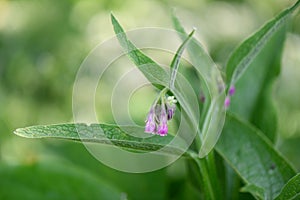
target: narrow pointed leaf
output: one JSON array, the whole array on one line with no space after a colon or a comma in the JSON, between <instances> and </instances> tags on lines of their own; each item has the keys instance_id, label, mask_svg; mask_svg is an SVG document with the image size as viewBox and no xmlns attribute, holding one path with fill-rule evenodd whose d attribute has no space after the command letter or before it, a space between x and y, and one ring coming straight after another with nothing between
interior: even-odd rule
<instances>
[{"instance_id":1,"label":"narrow pointed leaf","mask_svg":"<svg viewBox=\"0 0 300 200\"><path fill-rule=\"evenodd\" d=\"M281 59L287 27L291 15L299 5L299 0L295 5L290 8L283 11L240 45L231 56L227 64L226 71L228 85L235 85L236 89L236 94L231 99L230 111L236 114L240 117L254 124L258 128L262 130L271 141L275 141L277 126L277 115L273 100L273 84L280 72Z\"/></svg>"},{"instance_id":2,"label":"narrow pointed leaf","mask_svg":"<svg viewBox=\"0 0 300 200\"><path fill-rule=\"evenodd\" d=\"M219 91L220 85L223 85L221 74L215 64L199 42L194 38L187 44L187 49L193 65L196 70L200 76L199 85L202 85L203 93L205 94L206 102L204 107L202 116L205 116L200 121L202 144L199 152L199 156L202 157L206 156L213 148L218 140L222 130L225 119L225 112L224 105L225 95L224 91ZM175 28L178 32L182 40L187 37L187 33L185 31L178 18L173 14L173 23Z\"/></svg>"},{"instance_id":3,"label":"narrow pointed leaf","mask_svg":"<svg viewBox=\"0 0 300 200\"><path fill-rule=\"evenodd\" d=\"M153 60L149 57L147 56L140 50L127 38L126 34L121 26L112 13L111 15L111 19L113 26L115 32L120 44L125 52L137 67L139 67L141 71L145 76L151 83L157 83L163 85L168 85L169 81L169 74Z\"/></svg>"},{"instance_id":4,"label":"narrow pointed leaf","mask_svg":"<svg viewBox=\"0 0 300 200\"><path fill-rule=\"evenodd\" d=\"M257 32L252 36L243 42L234 52L231 56L227 64L226 70L227 80L228 85L236 83L255 58L274 34L284 26L285 26L292 13L296 10L300 3L298 0L293 6L287 9L282 12L272 20L266 24Z\"/></svg>"},{"instance_id":5,"label":"narrow pointed leaf","mask_svg":"<svg viewBox=\"0 0 300 200\"><path fill-rule=\"evenodd\" d=\"M277 123L277 118L276 111L273 104L273 88L274 82L279 75L281 58L286 31L286 27L282 27L269 41L253 61L248 69L235 85L236 91L235 95L231 97L231 104L229 110L243 119L253 123L258 128L262 130L271 141L274 141L276 135Z\"/></svg>"},{"instance_id":6,"label":"narrow pointed leaf","mask_svg":"<svg viewBox=\"0 0 300 200\"><path fill-rule=\"evenodd\" d=\"M172 71L171 74L169 87L172 91L174 88L174 86L178 69L181 57L184 50L189 41L191 40L193 35L195 31L196 30L193 30L184 41L179 48L176 53L172 61L171 66L170 66Z\"/></svg>"}]
</instances>

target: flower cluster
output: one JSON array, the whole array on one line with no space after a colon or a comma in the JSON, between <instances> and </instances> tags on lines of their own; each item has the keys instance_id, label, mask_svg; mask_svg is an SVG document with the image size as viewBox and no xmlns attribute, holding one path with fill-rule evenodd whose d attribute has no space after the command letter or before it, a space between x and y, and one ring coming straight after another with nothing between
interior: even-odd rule
<instances>
[{"instance_id":1,"label":"flower cluster","mask_svg":"<svg viewBox=\"0 0 300 200\"><path fill-rule=\"evenodd\" d=\"M145 128L145 132L150 133L157 134L161 136L166 136L168 132L168 130L167 121L172 119L175 113L176 106L177 100L172 96L168 96L166 100L164 96L162 97L161 98L161 102L159 105L156 101L152 107L151 107L147 117Z\"/></svg>"}]
</instances>

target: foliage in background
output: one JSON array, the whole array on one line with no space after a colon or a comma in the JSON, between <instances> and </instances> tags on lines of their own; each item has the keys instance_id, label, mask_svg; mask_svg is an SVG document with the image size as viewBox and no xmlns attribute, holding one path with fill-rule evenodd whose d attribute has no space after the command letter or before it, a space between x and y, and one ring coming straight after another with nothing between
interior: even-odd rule
<instances>
[{"instance_id":1,"label":"foliage in background","mask_svg":"<svg viewBox=\"0 0 300 200\"><path fill-rule=\"evenodd\" d=\"M112 185L120 189L111 189L119 195L118 190L127 193L130 198L137 199L144 197L151 199L163 199L168 197L179 198L198 198L199 194L185 178L181 161L170 168L147 174L140 175L126 174L109 169L101 165L90 156L81 145L59 141L45 141L41 142L21 140L10 135L14 128L35 124L67 121L71 119L71 98L72 85L77 68L87 52L93 45L89 37L83 38L83 24L99 10L103 9L105 13L101 17L107 19L108 14L105 10L116 9L127 13L125 4L111 3L106 2L98 6L65 3L58 1L53 2L43 1L41 9L35 9L35 5L13 3L1 4L17 12L26 5L24 13L29 12L28 18L21 17L24 21L12 23L12 28L1 28L0 54L1 74L0 96L1 112L0 116L1 144L1 168L3 173L11 172L13 174L6 179L14 180L12 184L18 183L26 185L30 183L35 172L31 167L40 162L50 160L67 162L71 165L76 165L94 175L99 179L105 180L103 185ZM237 120L233 115L228 118L234 126L226 124L221 140L217 147L218 151L239 174L248 185L242 189L260 197L265 195L271 198L273 192L279 194L279 188L295 173L288 167L280 168L282 162L281 157L271 148L272 144L255 128L243 121ZM277 33L272 40L277 42L270 42L257 58L247 72L253 76L259 75L260 80L266 80L262 82L256 82L250 76L244 76L237 84L238 93L232 98L231 112L243 111L244 120L248 120L265 133L274 142L276 131L273 107L269 102L272 94L274 78L278 75L280 60L274 60L276 54L280 55L283 43L282 31ZM251 160L250 156L258 156L258 171L263 171L273 177L274 173L282 177L279 183L273 187L273 182L263 180L259 174L255 177L247 177L248 169L237 163L237 158L244 157ZM252 153L238 149L239 142L236 146L237 150L229 148L236 137L242 137L245 141L249 141L247 148L257 144ZM285 149L288 153L288 157L297 159L297 144L295 148ZM74 183L74 188L82 186L85 181L81 176L78 181L74 176L70 182ZM243 134L236 136L230 130L239 127L247 129ZM28 166L19 166L25 170L19 175L18 168L11 168L6 165L20 164ZM226 188L230 188L232 177L224 177ZM286 186L284 191L289 191L297 177L295 177ZM272 111L266 116L260 115L263 109ZM64 166L59 166L59 171L67 171L70 167ZM51 166L46 165L41 171L48 173ZM214 58L218 58L218 52L212 48L212 54ZM87 178L88 184L102 184ZM3 184L0 188L4 191L10 184ZM68 187L57 194L67 194ZM260 155L261 151L265 152L272 157ZM258 137L260 142L250 143ZM83 20L77 21L79 13ZM269 66L269 70L259 66ZM268 189L266 194L261 188ZM51 189L45 185L46 191ZM287 148L288 142L282 148ZM37 187L35 191L43 190ZM260 148L267 148L256 152ZM238 187L233 184L232 189ZM279 120L289 120L283 119L279 116ZM246 101L240 99L252 99ZM259 124L265 120L265 124ZM137 186L140 192L136 192ZM54 190L52 195L56 195Z\"/></svg>"}]
</instances>

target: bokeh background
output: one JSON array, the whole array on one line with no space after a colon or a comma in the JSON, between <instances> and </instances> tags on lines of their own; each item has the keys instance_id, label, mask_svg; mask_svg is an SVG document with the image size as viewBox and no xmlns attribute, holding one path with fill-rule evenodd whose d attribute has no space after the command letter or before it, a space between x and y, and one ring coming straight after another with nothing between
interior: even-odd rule
<instances>
[{"instance_id":1,"label":"bokeh background","mask_svg":"<svg viewBox=\"0 0 300 200\"><path fill-rule=\"evenodd\" d=\"M88 198L107 199L164 199L172 197L174 199L192 199L198 195L186 178L186 169L183 160L179 160L169 167L158 171L144 174L128 174L111 169L101 164L88 153L82 144L58 140L28 140L12 134L16 128L39 124L72 122L72 91L76 73L84 59L95 46L114 35L109 16L111 11L118 17L126 30L144 27L155 27L172 28L171 13L173 7L188 31L195 26L197 30L196 36L204 45L218 65L223 68L230 53L240 42L257 29L267 20L294 2L278 0L236 0L226 1L204 0L200 1L190 0L132 0L128 1L108 0L91 0L87 1L67 0L17 0L13 1L1 0L0 5L0 199L84 199ZM300 139L300 27L298 14L291 23L285 44L282 62L282 70L274 91L274 99L277 105L279 124L277 147L293 164L300 171L299 147Z\"/></svg>"}]
</instances>

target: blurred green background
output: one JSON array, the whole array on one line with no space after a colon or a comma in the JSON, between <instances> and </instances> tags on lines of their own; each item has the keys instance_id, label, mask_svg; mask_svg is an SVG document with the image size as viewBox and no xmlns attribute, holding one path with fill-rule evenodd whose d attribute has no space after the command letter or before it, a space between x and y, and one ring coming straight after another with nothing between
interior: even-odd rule
<instances>
[{"instance_id":1,"label":"blurred green background","mask_svg":"<svg viewBox=\"0 0 300 200\"><path fill-rule=\"evenodd\" d=\"M31 125L72 122L72 89L77 71L86 56L97 44L114 35L109 15L112 10L127 30L142 27L157 27L172 28L171 9L175 7L178 16L189 30L194 26L198 28L196 36L205 46L218 65L223 68L231 51L244 39L277 13L294 2L289 1L273 0L241 0L223 1L205 0L201 1L189 0L132 0L128 1L108 0L93 0L85 1L69 0L65 1L55 0L17 0L13 1L1 0L0 5L0 199L91 199L164 199L168 198L179 199L189 199L196 198L198 194L186 179L186 168L183 160L179 160L169 167L158 171L145 174L129 174L113 170L101 164L88 153L82 144L55 140L31 140L18 137L12 134L14 129ZM300 24L295 22L300 20L299 14L291 23L284 50L281 74L274 91L274 98L278 107L279 125L277 147L293 164L300 171L300 148L300 100L299 85L300 75Z\"/></svg>"}]
</instances>

